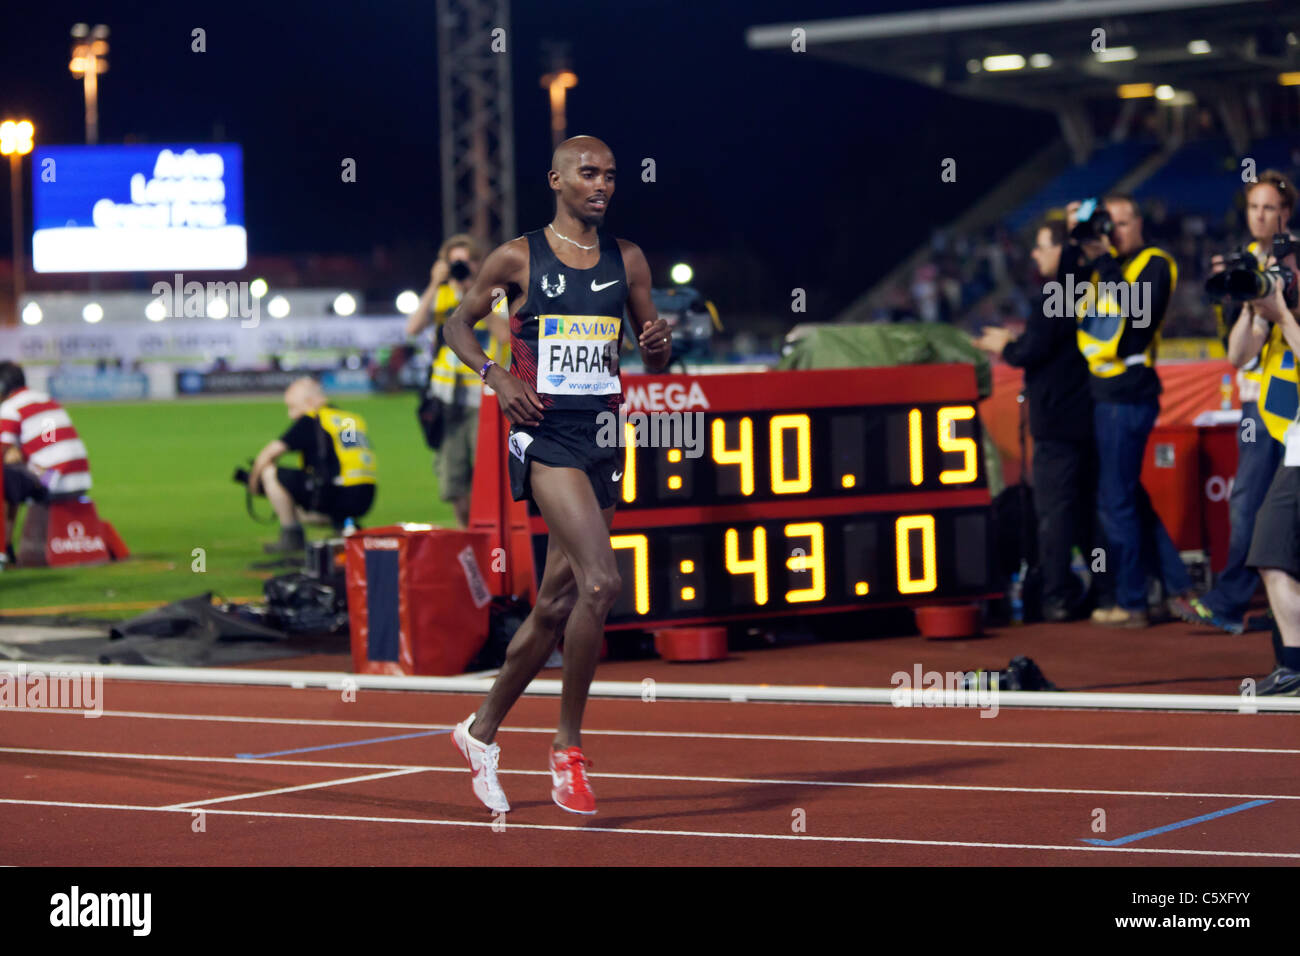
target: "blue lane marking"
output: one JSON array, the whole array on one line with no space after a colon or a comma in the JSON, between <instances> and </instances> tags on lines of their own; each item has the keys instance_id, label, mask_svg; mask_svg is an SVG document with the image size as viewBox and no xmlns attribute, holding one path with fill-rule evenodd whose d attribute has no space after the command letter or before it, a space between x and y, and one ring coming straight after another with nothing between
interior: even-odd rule
<instances>
[{"instance_id":1,"label":"blue lane marking","mask_svg":"<svg viewBox=\"0 0 1300 956\"><path fill-rule=\"evenodd\" d=\"M1092 838L1085 838L1082 842L1100 846L1120 846L1155 835L1182 828L1273 802L1272 800L1254 800L1239 805L1156 828L1112 840L1107 840Z\"/></svg>"},{"instance_id":2,"label":"blue lane marking","mask_svg":"<svg viewBox=\"0 0 1300 956\"><path fill-rule=\"evenodd\" d=\"M257 754L240 753L235 756L240 759L255 759L324 750L342 748L375 743L392 741L441 734L450 734L452 729L407 734L385 737L367 739L324 745Z\"/></svg>"}]
</instances>

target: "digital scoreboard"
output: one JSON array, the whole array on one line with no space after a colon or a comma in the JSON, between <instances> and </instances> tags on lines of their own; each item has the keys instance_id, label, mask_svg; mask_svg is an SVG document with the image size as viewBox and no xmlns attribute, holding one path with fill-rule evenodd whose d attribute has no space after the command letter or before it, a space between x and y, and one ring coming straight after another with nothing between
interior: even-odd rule
<instances>
[{"instance_id":1,"label":"digital scoreboard","mask_svg":"<svg viewBox=\"0 0 1300 956\"><path fill-rule=\"evenodd\" d=\"M81 272L243 269L247 262L247 241L243 211L242 149L236 144L134 145L38 146L32 167L34 230L32 240L33 268L40 273Z\"/></svg>"},{"instance_id":2,"label":"digital scoreboard","mask_svg":"<svg viewBox=\"0 0 1300 956\"><path fill-rule=\"evenodd\" d=\"M708 375L623 375L625 404L609 434L622 433L622 491L611 533L623 589L607 623L610 629L658 627L980 597L997 590L992 571L989 502L972 365L931 365L882 368L754 372ZM545 565L546 524L530 503L526 523L536 584Z\"/></svg>"}]
</instances>

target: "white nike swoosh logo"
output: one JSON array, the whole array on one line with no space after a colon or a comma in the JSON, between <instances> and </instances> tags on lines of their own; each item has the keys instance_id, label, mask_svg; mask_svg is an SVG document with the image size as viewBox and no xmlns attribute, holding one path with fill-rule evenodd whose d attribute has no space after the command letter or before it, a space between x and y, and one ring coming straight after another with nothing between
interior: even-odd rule
<instances>
[{"instance_id":1,"label":"white nike swoosh logo","mask_svg":"<svg viewBox=\"0 0 1300 956\"><path fill-rule=\"evenodd\" d=\"M616 481L620 479L622 475L622 471L621 470L611 475L611 480Z\"/></svg>"},{"instance_id":2,"label":"white nike swoosh logo","mask_svg":"<svg viewBox=\"0 0 1300 956\"><path fill-rule=\"evenodd\" d=\"M615 280L599 285L592 279L591 288L592 292L597 292L618 283L621 280Z\"/></svg>"}]
</instances>

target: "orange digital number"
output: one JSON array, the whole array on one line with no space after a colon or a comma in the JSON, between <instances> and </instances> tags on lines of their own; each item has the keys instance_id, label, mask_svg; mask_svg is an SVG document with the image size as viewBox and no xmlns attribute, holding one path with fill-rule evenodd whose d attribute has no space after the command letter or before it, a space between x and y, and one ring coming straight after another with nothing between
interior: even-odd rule
<instances>
[{"instance_id":1,"label":"orange digital number","mask_svg":"<svg viewBox=\"0 0 1300 956\"><path fill-rule=\"evenodd\" d=\"M625 457L621 492L623 501L628 504L635 501L637 490L635 472L635 428L630 422L625 425Z\"/></svg>"},{"instance_id":2,"label":"orange digital number","mask_svg":"<svg viewBox=\"0 0 1300 956\"><path fill-rule=\"evenodd\" d=\"M910 481L915 486L921 485L924 479L923 464L922 431L922 414L920 409L911 409L908 418Z\"/></svg>"},{"instance_id":3,"label":"orange digital number","mask_svg":"<svg viewBox=\"0 0 1300 956\"><path fill-rule=\"evenodd\" d=\"M734 449L726 447L725 436L725 426L722 419L715 419L712 424L711 456L716 464L731 464L739 466L741 494L748 496L754 493L753 426L751 417L744 417L739 420L739 446Z\"/></svg>"},{"instance_id":4,"label":"orange digital number","mask_svg":"<svg viewBox=\"0 0 1300 956\"><path fill-rule=\"evenodd\" d=\"M633 553L634 583L634 602L636 613L643 615L648 614L650 609L648 575L648 537L644 534L610 535L611 546L615 549L631 549Z\"/></svg>"},{"instance_id":5,"label":"orange digital number","mask_svg":"<svg viewBox=\"0 0 1300 956\"><path fill-rule=\"evenodd\" d=\"M824 529L821 522L806 522L785 525L784 532L787 537L806 537L810 539L808 554L790 556L786 563L787 568L791 570L811 570L812 579L809 587L787 591L784 597L787 603L809 602L822 600L825 596Z\"/></svg>"},{"instance_id":6,"label":"orange digital number","mask_svg":"<svg viewBox=\"0 0 1300 956\"><path fill-rule=\"evenodd\" d=\"M725 567L730 574L752 574L754 578L754 598L756 604L765 605L768 599L766 530L761 526L756 526L753 531L752 558L742 560L739 556L739 532L731 527L725 531Z\"/></svg>"},{"instance_id":7,"label":"orange digital number","mask_svg":"<svg viewBox=\"0 0 1300 956\"><path fill-rule=\"evenodd\" d=\"M963 457L963 467L940 472L940 481L945 484L960 484L975 481L977 476L978 448L975 439L956 437L954 433L954 422L974 419L976 410L971 406L955 406L938 409L938 441L940 449L944 452L962 453Z\"/></svg>"},{"instance_id":8,"label":"orange digital number","mask_svg":"<svg viewBox=\"0 0 1300 956\"><path fill-rule=\"evenodd\" d=\"M770 451L771 485L773 494L800 493L809 491L812 487L810 437L810 417L806 414L784 414L773 416L770 420ZM794 429L796 433L797 461L797 475L791 479L785 478L784 432L788 429Z\"/></svg>"},{"instance_id":9,"label":"orange digital number","mask_svg":"<svg viewBox=\"0 0 1300 956\"><path fill-rule=\"evenodd\" d=\"M915 594L933 591L937 588L937 573L935 535L935 520L932 514L901 516L896 520L896 553L898 589L900 594ZM922 573L918 579L912 576L910 540L912 531L919 531L921 535Z\"/></svg>"}]
</instances>

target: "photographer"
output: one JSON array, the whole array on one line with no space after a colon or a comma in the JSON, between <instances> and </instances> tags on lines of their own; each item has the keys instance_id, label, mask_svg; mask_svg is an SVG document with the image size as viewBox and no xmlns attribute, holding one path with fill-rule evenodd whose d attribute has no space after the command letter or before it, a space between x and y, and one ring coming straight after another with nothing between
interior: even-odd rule
<instances>
[{"instance_id":1,"label":"photographer","mask_svg":"<svg viewBox=\"0 0 1300 956\"><path fill-rule=\"evenodd\" d=\"M434 326L433 360L428 391L420 412L429 446L437 452L436 465L441 499L452 503L458 525L467 528L478 425L478 415L483 385L476 371L467 367L442 340L442 326L471 286L482 262L482 251L475 239L462 233L444 241L431 271L431 280L406 324L407 336L417 336L430 326ZM498 299L492 313L474 329L475 336L488 358L508 368L510 331L507 302L504 295Z\"/></svg>"},{"instance_id":2,"label":"photographer","mask_svg":"<svg viewBox=\"0 0 1300 956\"><path fill-rule=\"evenodd\" d=\"M1256 686L1257 695L1300 696L1300 392L1295 370L1295 355L1300 353L1300 324L1297 320L1296 278L1297 256L1289 247L1280 264L1288 271L1271 283L1270 294L1253 301L1255 312L1271 326L1264 357L1267 391L1262 394L1261 411L1269 407L1272 413L1280 413L1285 402L1292 411L1293 424L1284 435L1284 456L1257 516L1246 566L1259 569L1275 618L1274 639L1278 667ZM1289 369L1288 377L1269 376L1269 369ZM1266 268L1275 262L1270 256Z\"/></svg>"},{"instance_id":3,"label":"photographer","mask_svg":"<svg viewBox=\"0 0 1300 956\"><path fill-rule=\"evenodd\" d=\"M1030 430L1034 441L1033 466L1035 509L1037 513L1044 618L1055 621L1071 620L1086 612L1086 598L1080 582L1071 569L1072 547L1078 545L1083 555L1091 555L1096 473L1092 404L1088 370L1076 346L1074 320L1068 309L1055 314L1050 307L1051 299L1044 290L1023 334L1016 340L1002 327L986 327L975 345L1024 370L1024 388L1028 403ZM1041 224L1031 254L1042 282L1062 281L1062 249L1066 240L1066 224L1059 219Z\"/></svg>"},{"instance_id":4,"label":"photographer","mask_svg":"<svg viewBox=\"0 0 1300 956\"><path fill-rule=\"evenodd\" d=\"M1199 599L1173 601L1171 608L1182 620L1239 634L1244 630L1244 616L1260 581L1258 574L1245 565L1258 513L1282 457L1284 436L1294 410L1295 368L1283 369L1281 365L1285 350L1279 325L1272 325L1256 310L1254 302L1227 293L1227 283L1233 279L1221 254L1212 259L1212 275L1206 290L1223 301L1215 306L1224 335L1228 358L1238 370L1237 382L1243 411L1238 433L1238 464L1229 499L1231 533L1227 561L1212 590ZM1245 249L1260 267L1268 259L1274 234L1286 234L1294 206L1295 188L1283 174L1268 170L1246 189L1247 225L1253 239ZM1260 399L1266 390L1273 395L1272 404L1282 403L1277 413L1261 410L1270 403ZM1234 256L1233 269L1243 264Z\"/></svg>"},{"instance_id":5,"label":"photographer","mask_svg":"<svg viewBox=\"0 0 1300 956\"><path fill-rule=\"evenodd\" d=\"M302 520L329 522L337 532L348 518L361 518L373 504L376 488L377 461L368 440L364 421L359 416L332 407L317 381L304 377L291 384L284 395L289 417L294 423L283 435L267 444L258 454L248 473L236 473L246 481L250 494L265 493L281 523L280 541L263 546L269 554L304 551L306 547ZM303 470L275 467L274 462L290 450L302 453Z\"/></svg>"},{"instance_id":6,"label":"photographer","mask_svg":"<svg viewBox=\"0 0 1300 956\"><path fill-rule=\"evenodd\" d=\"M1160 381L1155 372L1156 338L1177 279L1176 263L1168 253L1143 241L1141 217L1131 196L1112 194L1090 209L1076 202L1066 208L1072 243L1066 252L1068 269L1082 266L1082 274L1089 277L1077 307L1077 342L1090 371L1098 465L1097 501L1101 526L1109 547L1107 566L1112 573L1116 607L1099 607L1091 616L1095 624L1124 627L1144 627L1149 624L1145 567L1157 570L1168 596L1193 597L1191 580L1174 545L1139 481L1147 442L1159 412Z\"/></svg>"}]
</instances>

